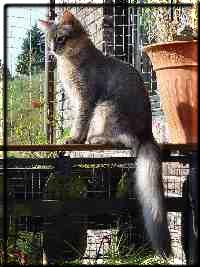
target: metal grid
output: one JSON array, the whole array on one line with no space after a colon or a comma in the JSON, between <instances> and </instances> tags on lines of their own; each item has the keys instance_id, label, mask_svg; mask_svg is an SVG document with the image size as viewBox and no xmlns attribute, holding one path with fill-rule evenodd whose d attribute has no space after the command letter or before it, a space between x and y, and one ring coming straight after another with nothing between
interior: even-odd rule
<instances>
[{"instance_id":1,"label":"metal grid","mask_svg":"<svg viewBox=\"0 0 200 267\"><path fill-rule=\"evenodd\" d=\"M83 152L80 159L80 153L74 157L74 152L71 153L72 158L66 165L69 172L63 181L62 176L56 169L63 164L62 160L56 158L44 159L31 158L17 159L8 159L8 177L9 197L10 201L16 199L20 200L55 199L65 200L76 199L81 201L85 199L100 200L116 200L124 197L130 199L135 199L134 191L124 191L120 192L119 182L123 178L128 188L133 188L129 180L126 180L134 169L133 159L129 156L120 158L118 157L109 157L100 152ZM33 234L37 241L33 241L32 247L35 247L36 258L42 255L42 249L45 245L44 241L45 233L49 236L53 234L53 239L56 231L69 221L77 227L84 226L87 233L87 244L85 253L83 258L83 262L106 262L115 243L117 237L123 236L123 240L126 247L135 244L132 248L136 248L148 243L146 233L143 227L140 210L133 214L126 210L122 211L117 211L110 214L102 213L86 216L76 211L68 215L61 211L54 215L42 216L10 216L10 224L15 225L18 231ZM182 197L183 184L187 177L189 172L189 166L182 163L174 162L163 162L163 174L165 193L167 197ZM169 225L172 239L172 245L174 253L174 263L185 264L185 256L182 248L181 237L181 213L169 211L168 214ZM64 193L59 188L59 182L64 189ZM72 190L75 194L70 194ZM56 181L53 179L56 175ZM67 233L70 230L66 228Z\"/></svg>"}]
</instances>

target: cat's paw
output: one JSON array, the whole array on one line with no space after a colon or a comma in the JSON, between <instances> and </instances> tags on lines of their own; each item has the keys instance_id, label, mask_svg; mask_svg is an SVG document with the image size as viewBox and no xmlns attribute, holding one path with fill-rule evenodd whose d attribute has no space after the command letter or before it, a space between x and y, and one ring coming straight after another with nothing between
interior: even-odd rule
<instances>
[{"instance_id":1,"label":"cat's paw","mask_svg":"<svg viewBox=\"0 0 200 267\"><path fill-rule=\"evenodd\" d=\"M66 141L65 139L65 144L80 144L81 143L79 139L70 137L70 139L69 137Z\"/></svg>"},{"instance_id":2,"label":"cat's paw","mask_svg":"<svg viewBox=\"0 0 200 267\"><path fill-rule=\"evenodd\" d=\"M103 136L91 136L93 137L89 137L86 141L85 143L88 144L101 144L103 145L107 144L111 144L111 142L109 142L109 140Z\"/></svg>"}]
</instances>

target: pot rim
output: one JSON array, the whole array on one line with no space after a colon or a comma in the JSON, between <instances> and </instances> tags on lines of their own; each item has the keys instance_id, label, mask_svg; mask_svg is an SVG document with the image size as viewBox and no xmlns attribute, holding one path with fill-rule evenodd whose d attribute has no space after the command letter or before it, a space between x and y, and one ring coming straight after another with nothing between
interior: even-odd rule
<instances>
[{"instance_id":1,"label":"pot rim","mask_svg":"<svg viewBox=\"0 0 200 267\"><path fill-rule=\"evenodd\" d=\"M143 51L147 52L149 50L153 48L154 48L171 45L179 44L194 43L198 43L198 40L186 40L188 41L184 40L185 41L179 40L181 41L173 41L163 42L155 43L148 45L147 45L143 47Z\"/></svg>"}]
</instances>

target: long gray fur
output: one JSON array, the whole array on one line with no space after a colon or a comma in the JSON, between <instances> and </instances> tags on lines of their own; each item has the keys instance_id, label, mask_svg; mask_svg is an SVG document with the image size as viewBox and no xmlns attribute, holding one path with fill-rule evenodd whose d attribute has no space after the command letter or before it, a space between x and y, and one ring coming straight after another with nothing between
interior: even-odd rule
<instances>
[{"instance_id":1,"label":"long gray fur","mask_svg":"<svg viewBox=\"0 0 200 267\"><path fill-rule=\"evenodd\" d=\"M56 56L59 74L64 86L71 98L76 114L72 131L72 137L65 143L114 144L121 144L132 149L137 154L135 175L137 195L142 208L145 224L148 234L154 249L164 256L170 256L171 252L170 237L164 200L163 186L161 176L161 164L159 147L154 139L152 132L152 116L149 98L141 76L137 70L130 65L115 58L103 55L93 44L84 30L80 23L70 12L66 11L60 25L57 23L57 31L51 31L52 24L44 23L43 21L43 26L49 34L51 42L54 42L54 52ZM67 25L70 30L66 35ZM63 35L68 37L64 39Z\"/></svg>"}]
</instances>

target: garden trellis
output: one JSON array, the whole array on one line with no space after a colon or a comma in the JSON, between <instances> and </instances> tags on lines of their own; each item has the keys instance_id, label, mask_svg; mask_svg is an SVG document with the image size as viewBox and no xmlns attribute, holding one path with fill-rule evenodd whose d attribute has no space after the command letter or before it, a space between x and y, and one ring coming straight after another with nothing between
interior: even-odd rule
<instances>
[{"instance_id":1,"label":"garden trellis","mask_svg":"<svg viewBox=\"0 0 200 267\"><path fill-rule=\"evenodd\" d=\"M140 223L137 219L137 210L133 204L134 198L133 192L129 192L128 200L124 202L116 198L118 177L126 177L130 169L134 167L134 159L130 155L128 150L113 149L106 147L82 146L44 146L48 143L62 144L71 125L71 109L67 97L57 76L55 63L46 46L46 66L44 63L44 72L34 70L34 54L32 48L30 29L34 26L33 20L34 8L41 14L40 18L47 14L54 20L54 14L59 14L64 8L63 4L67 4L72 10L83 22L96 46L106 54L113 55L132 64L141 71L150 94L153 113L154 133L159 143L167 142L168 132L160 105L155 76L148 58L142 51L144 44L148 43L146 29L151 32L151 25L145 21L147 13L151 17L150 7L124 5L123 8L118 6L87 5L83 6L78 5L81 1L74 2L72 7L71 1L55 1L62 6L55 6L52 0L50 9L40 12L45 8L40 6L23 7L25 16L14 16L11 11L13 7L8 7L11 13L8 13L8 38L7 42L8 58L8 66L13 77L8 82L8 145L11 145L8 154L8 174L9 203L14 205L9 214L10 225L16 225L18 231L38 234L39 240L36 245L40 256L44 245L43 237L47 234L52 234L51 225L56 225L56 209L65 211L61 218L66 221L70 219L76 224L87 223L87 248L83 259L105 259L111 242L115 235L112 229L122 229L128 241L145 242L145 233L137 227ZM168 216L174 252L174 262L185 263L185 255L182 247L186 244L180 240L186 232L189 236L189 243L193 245L193 240L188 229L181 221L191 219L191 211L186 200L188 187L184 186L188 182L193 189L191 182L194 178L196 167L192 158L196 150L195 146L167 146L163 147L163 176L166 195L168 199ZM76 177L83 188L77 192L89 204L80 205L79 199L73 202L73 198L62 202L62 191L45 192L46 185L52 174L57 173L57 169L63 158L55 152L65 150L68 156L64 157L67 172L66 177ZM13 30L16 25L28 31L28 48L28 62L29 70L28 75L21 73L15 73L16 60L14 58L15 50L14 46L23 38L18 32ZM192 262L195 249L189 248L187 258ZM79 213L68 217L74 209ZM116 221L116 217L121 217L121 222ZM20 203L28 207L23 209ZM99 232L102 228L106 231ZM19 146L31 144L31 146ZM114 214L110 218L109 213ZM114 3L119 4L120 0Z\"/></svg>"}]
</instances>

